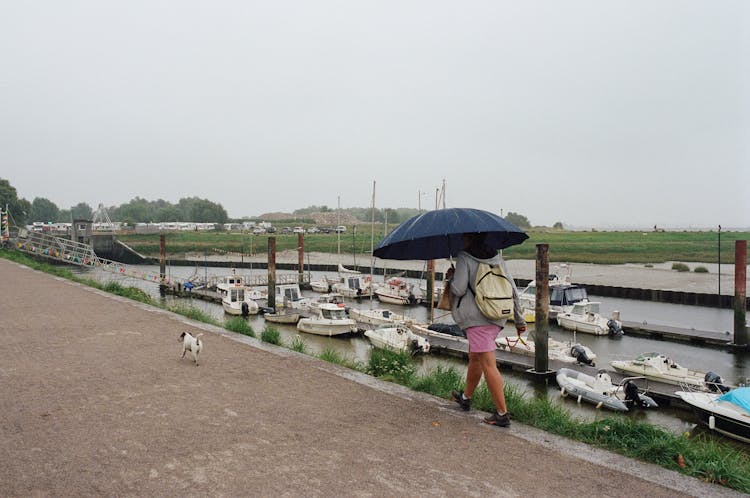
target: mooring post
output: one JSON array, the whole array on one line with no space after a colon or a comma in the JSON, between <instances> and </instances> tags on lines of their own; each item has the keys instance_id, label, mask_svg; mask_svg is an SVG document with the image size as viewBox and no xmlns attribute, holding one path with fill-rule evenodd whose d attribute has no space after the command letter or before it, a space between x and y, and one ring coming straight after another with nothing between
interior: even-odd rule
<instances>
[{"instance_id":1,"label":"mooring post","mask_svg":"<svg viewBox=\"0 0 750 498\"><path fill-rule=\"evenodd\" d=\"M276 284L276 242L275 237L268 237L268 283L267 287L268 297L268 306L275 310L276 306L275 300Z\"/></svg>"},{"instance_id":2,"label":"mooring post","mask_svg":"<svg viewBox=\"0 0 750 498\"><path fill-rule=\"evenodd\" d=\"M540 374L548 372L548 347L549 325L549 244L536 244L537 251L536 260L535 291L535 371Z\"/></svg>"},{"instance_id":3,"label":"mooring post","mask_svg":"<svg viewBox=\"0 0 750 498\"><path fill-rule=\"evenodd\" d=\"M739 346L743 346L747 349L749 342L746 321L746 278L747 256L747 240L735 240L735 285L734 308L734 343Z\"/></svg>"},{"instance_id":4,"label":"mooring post","mask_svg":"<svg viewBox=\"0 0 750 498\"><path fill-rule=\"evenodd\" d=\"M431 324L434 319L434 299L435 277L435 260L427 260L427 286L426 290L427 298L430 299L429 304L429 318Z\"/></svg>"},{"instance_id":5,"label":"mooring post","mask_svg":"<svg viewBox=\"0 0 750 498\"><path fill-rule=\"evenodd\" d=\"M302 233L298 233L298 263L299 267L298 280L298 285L302 286L304 278L304 236Z\"/></svg>"},{"instance_id":6,"label":"mooring post","mask_svg":"<svg viewBox=\"0 0 750 498\"><path fill-rule=\"evenodd\" d=\"M160 284L164 284L166 279L166 253L165 234L161 232L160 237Z\"/></svg>"}]
</instances>

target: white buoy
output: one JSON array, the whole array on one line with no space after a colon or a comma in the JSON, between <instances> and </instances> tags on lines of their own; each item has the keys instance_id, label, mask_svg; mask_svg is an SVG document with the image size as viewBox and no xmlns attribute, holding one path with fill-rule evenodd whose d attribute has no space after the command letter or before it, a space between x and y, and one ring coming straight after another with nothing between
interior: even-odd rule
<instances>
[{"instance_id":1,"label":"white buoy","mask_svg":"<svg viewBox=\"0 0 750 498\"><path fill-rule=\"evenodd\" d=\"M710 415L708 421L708 425L711 430L714 430L715 428L715 417L712 415Z\"/></svg>"},{"instance_id":2,"label":"white buoy","mask_svg":"<svg viewBox=\"0 0 750 498\"><path fill-rule=\"evenodd\" d=\"M612 318L617 321L620 321L620 311L618 310L614 310L612 314Z\"/></svg>"}]
</instances>

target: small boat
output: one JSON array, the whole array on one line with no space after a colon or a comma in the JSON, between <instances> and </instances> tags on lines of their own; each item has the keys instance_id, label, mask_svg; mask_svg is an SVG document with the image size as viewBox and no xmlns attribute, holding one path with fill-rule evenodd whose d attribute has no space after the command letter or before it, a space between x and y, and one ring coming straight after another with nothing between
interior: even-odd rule
<instances>
[{"instance_id":1,"label":"small boat","mask_svg":"<svg viewBox=\"0 0 750 498\"><path fill-rule=\"evenodd\" d=\"M570 269L567 265L561 265L562 269L565 273L561 276L556 274L550 274L549 283L549 294L550 300L548 313L550 319L555 319L558 313L569 311L575 303L588 300L587 292L585 287L581 285L572 283ZM536 288L535 281L531 281L527 286L519 295L520 302L523 308L533 310L535 309L536 293ZM560 267L556 267L556 271L559 271Z\"/></svg>"},{"instance_id":2,"label":"small boat","mask_svg":"<svg viewBox=\"0 0 750 498\"><path fill-rule=\"evenodd\" d=\"M394 277L376 287L375 293L379 300L384 303L404 305L417 304L418 300L413 293L413 284L410 284L399 278Z\"/></svg>"},{"instance_id":3,"label":"small boat","mask_svg":"<svg viewBox=\"0 0 750 498\"><path fill-rule=\"evenodd\" d=\"M400 323L395 325L384 325L372 330L366 330L364 334L371 342L376 347L386 349L398 352L408 352L413 355L421 353L428 353L430 349L429 341L425 338L414 333L405 326Z\"/></svg>"},{"instance_id":4,"label":"small boat","mask_svg":"<svg viewBox=\"0 0 750 498\"><path fill-rule=\"evenodd\" d=\"M612 384L610 375L603 370L599 370L595 377L567 368L560 368L556 376L557 383L560 387L562 396L570 395L576 398L579 403L583 400L595 404L597 408L604 407L615 411L626 412L635 407L646 408L654 408L658 407L657 403L650 397L640 392L633 379L624 379L620 386Z\"/></svg>"},{"instance_id":5,"label":"small boat","mask_svg":"<svg viewBox=\"0 0 750 498\"><path fill-rule=\"evenodd\" d=\"M358 331L355 321L347 317L345 309L335 304L323 303L319 307L317 316L301 318L297 323L297 328L299 331L317 335L328 336L336 336L354 333Z\"/></svg>"},{"instance_id":6,"label":"small boat","mask_svg":"<svg viewBox=\"0 0 750 498\"><path fill-rule=\"evenodd\" d=\"M617 360L610 363L616 371L629 375L642 376L649 379L671 384L687 386L704 390L726 389L721 378L712 372L704 372L692 370L681 366L668 356L654 352L648 352L640 355L634 360L621 361Z\"/></svg>"},{"instance_id":7,"label":"small boat","mask_svg":"<svg viewBox=\"0 0 750 498\"><path fill-rule=\"evenodd\" d=\"M586 333L596 335L608 335L613 338L617 338L623 336L622 326L621 322L615 318L620 314L615 311L615 317L608 319L599 314L599 309L600 303L586 300L575 303L569 311L558 312L556 320L559 326L568 330Z\"/></svg>"},{"instance_id":8,"label":"small boat","mask_svg":"<svg viewBox=\"0 0 750 498\"><path fill-rule=\"evenodd\" d=\"M358 322L373 325L377 325L392 324L398 322L406 322L412 320L404 315L395 313L391 310L382 308L369 309L349 308L349 316Z\"/></svg>"},{"instance_id":9,"label":"small boat","mask_svg":"<svg viewBox=\"0 0 750 498\"><path fill-rule=\"evenodd\" d=\"M222 305L225 312L231 315L241 316L245 316L258 314L259 310L259 306L256 301L250 298L250 294L245 287L241 286L239 287L230 287L222 297Z\"/></svg>"},{"instance_id":10,"label":"small boat","mask_svg":"<svg viewBox=\"0 0 750 498\"><path fill-rule=\"evenodd\" d=\"M300 317L300 313L283 312L278 313L266 313L263 315L266 320L273 323L284 324L295 324L299 321Z\"/></svg>"},{"instance_id":11,"label":"small boat","mask_svg":"<svg viewBox=\"0 0 750 498\"><path fill-rule=\"evenodd\" d=\"M339 293L348 298L357 298L368 297L372 295L371 277L368 275L364 275L357 273L359 274L346 274L340 277L340 280L331 285L331 291Z\"/></svg>"},{"instance_id":12,"label":"small boat","mask_svg":"<svg viewBox=\"0 0 750 498\"><path fill-rule=\"evenodd\" d=\"M296 309L307 311L316 312L322 304L334 304L343 309L346 307L343 294L337 293L327 293L318 296L309 298L305 297L297 300L291 303L290 307Z\"/></svg>"},{"instance_id":13,"label":"small boat","mask_svg":"<svg viewBox=\"0 0 750 498\"><path fill-rule=\"evenodd\" d=\"M229 289L232 288L245 286L245 277L241 275L237 275L233 269L232 274L224 276L219 278L215 285L217 292L222 296L226 295Z\"/></svg>"},{"instance_id":14,"label":"small boat","mask_svg":"<svg viewBox=\"0 0 750 498\"><path fill-rule=\"evenodd\" d=\"M327 293L332 291L332 284L327 277L322 277L321 279L310 282L311 288L314 292L323 293Z\"/></svg>"},{"instance_id":15,"label":"small boat","mask_svg":"<svg viewBox=\"0 0 750 498\"><path fill-rule=\"evenodd\" d=\"M717 393L682 391L677 391L675 394L691 407L701 422L709 428L727 436L750 444L750 387L738 387L723 394Z\"/></svg>"},{"instance_id":16,"label":"small boat","mask_svg":"<svg viewBox=\"0 0 750 498\"><path fill-rule=\"evenodd\" d=\"M589 348L580 344L560 341L552 338L548 338L548 358L566 363L573 363L594 366L597 355ZM535 342L532 336L523 340L517 336L500 336L494 341L501 350L524 355L534 357L536 353L535 348Z\"/></svg>"}]
</instances>

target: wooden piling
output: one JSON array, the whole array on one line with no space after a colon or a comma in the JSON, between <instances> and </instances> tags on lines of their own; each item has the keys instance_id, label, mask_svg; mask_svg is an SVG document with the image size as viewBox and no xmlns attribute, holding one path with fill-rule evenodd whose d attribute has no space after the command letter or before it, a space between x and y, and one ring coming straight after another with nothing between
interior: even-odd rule
<instances>
[{"instance_id":1,"label":"wooden piling","mask_svg":"<svg viewBox=\"0 0 750 498\"><path fill-rule=\"evenodd\" d=\"M164 283L166 280L166 253L165 234L161 232L160 237L160 264L159 262L160 270L160 283Z\"/></svg>"},{"instance_id":2,"label":"wooden piling","mask_svg":"<svg viewBox=\"0 0 750 498\"><path fill-rule=\"evenodd\" d=\"M746 322L746 278L747 256L747 240L735 240L735 257L734 261L735 273L734 319L734 341L736 345L747 348L749 343Z\"/></svg>"},{"instance_id":3,"label":"wooden piling","mask_svg":"<svg viewBox=\"0 0 750 498\"><path fill-rule=\"evenodd\" d=\"M549 309L549 244L536 244L537 251L536 260L535 291L535 357L534 368L536 373L543 374L548 372Z\"/></svg>"},{"instance_id":4,"label":"wooden piling","mask_svg":"<svg viewBox=\"0 0 750 498\"><path fill-rule=\"evenodd\" d=\"M268 237L268 283L267 287L268 297L268 307L275 309L276 307L275 299L276 291L275 293L276 283L276 241L275 237Z\"/></svg>"},{"instance_id":5,"label":"wooden piling","mask_svg":"<svg viewBox=\"0 0 750 498\"><path fill-rule=\"evenodd\" d=\"M299 266L298 273L298 284L301 285L304 283L304 236L302 233L298 233L298 262Z\"/></svg>"}]
</instances>

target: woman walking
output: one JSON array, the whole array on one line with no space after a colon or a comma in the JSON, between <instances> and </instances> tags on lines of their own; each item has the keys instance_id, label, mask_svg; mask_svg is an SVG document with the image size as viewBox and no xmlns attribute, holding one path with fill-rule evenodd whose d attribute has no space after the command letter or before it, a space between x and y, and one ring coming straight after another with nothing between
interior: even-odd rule
<instances>
[{"instance_id":1,"label":"woman walking","mask_svg":"<svg viewBox=\"0 0 750 498\"><path fill-rule=\"evenodd\" d=\"M451 310L454 321L465 331L469 344L469 361L464 391L452 391L452 398L466 411L470 410L472 396L483 375L497 411L483 420L488 424L508 428L510 421L505 399L503 379L497 367L495 354L496 346L495 339L506 323L505 318L494 322L483 315L475 303L473 292L470 287L474 281L480 263L501 266L513 285L514 321L519 334L526 330L516 287L512 278L508 272L504 261L497 251L486 244L484 233L465 233L463 237L464 250L458 254L455 269L451 266L446 273L452 295L451 302Z\"/></svg>"}]
</instances>

